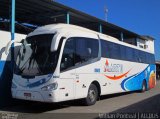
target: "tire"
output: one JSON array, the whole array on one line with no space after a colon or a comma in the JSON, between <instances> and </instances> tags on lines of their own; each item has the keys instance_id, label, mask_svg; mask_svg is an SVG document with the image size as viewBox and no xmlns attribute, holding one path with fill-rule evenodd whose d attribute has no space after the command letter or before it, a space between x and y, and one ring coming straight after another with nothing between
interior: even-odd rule
<instances>
[{"instance_id":1,"label":"tire","mask_svg":"<svg viewBox=\"0 0 160 119\"><path fill-rule=\"evenodd\" d=\"M147 84L145 80L143 80L141 91L142 92L148 91L147 90Z\"/></svg>"},{"instance_id":2,"label":"tire","mask_svg":"<svg viewBox=\"0 0 160 119\"><path fill-rule=\"evenodd\" d=\"M85 105L90 106L90 105L94 105L96 102L98 98L98 91L97 87L93 84L91 84L88 91L87 97L85 99Z\"/></svg>"}]
</instances>

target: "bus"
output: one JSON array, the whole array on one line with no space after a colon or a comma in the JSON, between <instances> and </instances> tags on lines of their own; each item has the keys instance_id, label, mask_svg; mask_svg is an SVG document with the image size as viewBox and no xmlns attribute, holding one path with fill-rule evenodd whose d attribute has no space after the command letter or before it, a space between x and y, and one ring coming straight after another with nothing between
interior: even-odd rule
<instances>
[{"instance_id":1,"label":"bus","mask_svg":"<svg viewBox=\"0 0 160 119\"><path fill-rule=\"evenodd\" d=\"M45 102L60 102L69 100L82 99L86 105L94 105L99 97L100 96L110 94L139 90L143 92L149 89L154 88L156 84L156 80L155 71L156 73L154 52L143 49L136 46L125 43L117 39L110 36L106 35L81 27L73 25L63 24L51 24L53 25L48 25L38 28L29 34L26 38L21 41L20 49L16 57L12 82L12 87L11 89L13 98L25 100Z\"/></svg>"},{"instance_id":2,"label":"bus","mask_svg":"<svg viewBox=\"0 0 160 119\"><path fill-rule=\"evenodd\" d=\"M3 30L2 26L4 25L1 25L0 34L0 38L1 36L0 41L0 98L1 96L0 101L0 107L2 107L10 104L11 100L11 84L12 76L13 72L11 66L11 57L10 52L5 52L5 48L6 48L8 42L11 41L11 33L7 31ZM22 41L20 40L26 37L26 35L24 34L15 33L15 39L16 37L17 41ZM16 47L15 49L15 54L16 52ZM21 45L20 43L19 45ZM18 52L18 49L17 50Z\"/></svg>"}]
</instances>

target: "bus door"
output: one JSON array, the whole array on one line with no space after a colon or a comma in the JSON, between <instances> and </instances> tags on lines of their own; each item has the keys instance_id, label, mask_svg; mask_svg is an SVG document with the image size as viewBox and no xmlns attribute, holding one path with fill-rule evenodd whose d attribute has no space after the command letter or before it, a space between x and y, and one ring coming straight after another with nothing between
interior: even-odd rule
<instances>
[{"instance_id":1,"label":"bus door","mask_svg":"<svg viewBox=\"0 0 160 119\"><path fill-rule=\"evenodd\" d=\"M59 96L60 94L63 99L64 100L74 99L74 91L75 87L74 89L75 72L75 62L74 64L75 56L75 40L73 39L67 39L66 43L65 43L62 55L62 57L60 65L60 75L59 86L58 86L60 90Z\"/></svg>"}]
</instances>

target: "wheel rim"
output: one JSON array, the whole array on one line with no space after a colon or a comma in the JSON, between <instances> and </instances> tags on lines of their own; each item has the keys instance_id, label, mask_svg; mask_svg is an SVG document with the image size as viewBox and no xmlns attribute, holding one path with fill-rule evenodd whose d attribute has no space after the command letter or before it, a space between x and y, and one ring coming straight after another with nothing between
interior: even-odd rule
<instances>
[{"instance_id":1,"label":"wheel rim","mask_svg":"<svg viewBox=\"0 0 160 119\"><path fill-rule=\"evenodd\" d=\"M95 90L89 90L89 94L88 97L89 95L89 99L92 103L93 102L96 100L96 94Z\"/></svg>"},{"instance_id":2,"label":"wheel rim","mask_svg":"<svg viewBox=\"0 0 160 119\"><path fill-rule=\"evenodd\" d=\"M145 91L146 91L146 84L144 82L143 85L142 90Z\"/></svg>"},{"instance_id":3,"label":"wheel rim","mask_svg":"<svg viewBox=\"0 0 160 119\"><path fill-rule=\"evenodd\" d=\"M145 85L143 84L142 90L145 91Z\"/></svg>"}]
</instances>

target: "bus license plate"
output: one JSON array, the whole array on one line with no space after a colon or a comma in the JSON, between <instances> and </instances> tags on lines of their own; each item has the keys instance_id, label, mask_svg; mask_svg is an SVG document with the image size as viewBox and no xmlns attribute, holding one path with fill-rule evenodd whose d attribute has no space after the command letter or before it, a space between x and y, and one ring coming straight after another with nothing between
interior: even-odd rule
<instances>
[{"instance_id":1,"label":"bus license plate","mask_svg":"<svg viewBox=\"0 0 160 119\"><path fill-rule=\"evenodd\" d=\"M24 93L25 98L26 97L30 97L29 98L31 97L31 93Z\"/></svg>"}]
</instances>

